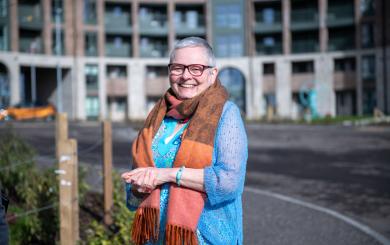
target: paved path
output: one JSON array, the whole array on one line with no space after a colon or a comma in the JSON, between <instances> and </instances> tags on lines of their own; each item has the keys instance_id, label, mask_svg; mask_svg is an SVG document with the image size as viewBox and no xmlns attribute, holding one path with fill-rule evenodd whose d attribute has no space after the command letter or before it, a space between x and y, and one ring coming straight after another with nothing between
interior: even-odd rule
<instances>
[{"instance_id":1,"label":"paved path","mask_svg":"<svg viewBox=\"0 0 390 245\"><path fill-rule=\"evenodd\" d=\"M244 244L284 245L369 245L390 244L388 240L371 229L333 211L322 208L317 206L284 196L258 190L254 188L246 187L243 197L244 219Z\"/></svg>"}]
</instances>

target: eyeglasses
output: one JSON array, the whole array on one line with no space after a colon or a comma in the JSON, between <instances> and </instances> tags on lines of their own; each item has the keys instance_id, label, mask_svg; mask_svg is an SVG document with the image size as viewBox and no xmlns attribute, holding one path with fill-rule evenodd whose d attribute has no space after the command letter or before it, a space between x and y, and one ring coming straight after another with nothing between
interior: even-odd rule
<instances>
[{"instance_id":1,"label":"eyeglasses","mask_svg":"<svg viewBox=\"0 0 390 245\"><path fill-rule=\"evenodd\" d=\"M193 64L186 66L188 65L178 64L173 63L168 65L168 69L171 75L182 75L184 72L186 68L187 68L190 74L194 76L200 76L203 74L204 70L210 68L214 68L211 66L207 66L199 64Z\"/></svg>"}]
</instances>

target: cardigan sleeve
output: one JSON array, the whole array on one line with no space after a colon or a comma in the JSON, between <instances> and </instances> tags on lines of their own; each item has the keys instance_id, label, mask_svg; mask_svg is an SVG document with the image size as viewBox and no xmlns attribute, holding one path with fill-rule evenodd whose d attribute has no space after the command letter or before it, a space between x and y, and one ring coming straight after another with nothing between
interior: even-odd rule
<instances>
[{"instance_id":1,"label":"cardigan sleeve","mask_svg":"<svg viewBox=\"0 0 390 245\"><path fill-rule=\"evenodd\" d=\"M244 185L247 157L248 159L248 151L246 131L238 108L233 102L227 102L225 106L226 108L221 117L218 127L214 146L213 163L211 166L205 168L204 177L204 184L206 193L209 201L212 206L228 201L234 200L237 197L242 194Z\"/></svg>"}]
</instances>

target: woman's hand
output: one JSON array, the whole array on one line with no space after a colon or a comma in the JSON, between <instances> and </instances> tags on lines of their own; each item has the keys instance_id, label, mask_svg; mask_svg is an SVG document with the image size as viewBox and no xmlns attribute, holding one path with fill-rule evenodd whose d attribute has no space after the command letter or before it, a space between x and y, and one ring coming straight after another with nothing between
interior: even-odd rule
<instances>
[{"instance_id":1,"label":"woman's hand","mask_svg":"<svg viewBox=\"0 0 390 245\"><path fill-rule=\"evenodd\" d=\"M122 173L122 178L128 183L134 185L138 192L149 193L153 190L160 185L168 182L175 181L176 172L175 169L165 168L146 167L142 168L138 168L128 172Z\"/></svg>"}]
</instances>

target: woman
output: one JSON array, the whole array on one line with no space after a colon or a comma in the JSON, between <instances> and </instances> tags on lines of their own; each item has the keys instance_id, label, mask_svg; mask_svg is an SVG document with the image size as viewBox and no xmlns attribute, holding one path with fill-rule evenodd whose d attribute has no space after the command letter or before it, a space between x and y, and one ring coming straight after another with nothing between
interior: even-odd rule
<instances>
[{"instance_id":1,"label":"woman","mask_svg":"<svg viewBox=\"0 0 390 245\"><path fill-rule=\"evenodd\" d=\"M132 231L133 242L140 244L242 244L242 204L241 199L244 183L247 154L247 138L238 107L228 100L228 94L217 78L218 71L215 65L215 58L209 44L203 38L189 37L178 42L171 53L168 67L169 73L170 88L151 111L142 129L133 144L132 152L135 170L122 174L122 178L127 182L127 204L129 208L136 211Z\"/></svg>"}]
</instances>

